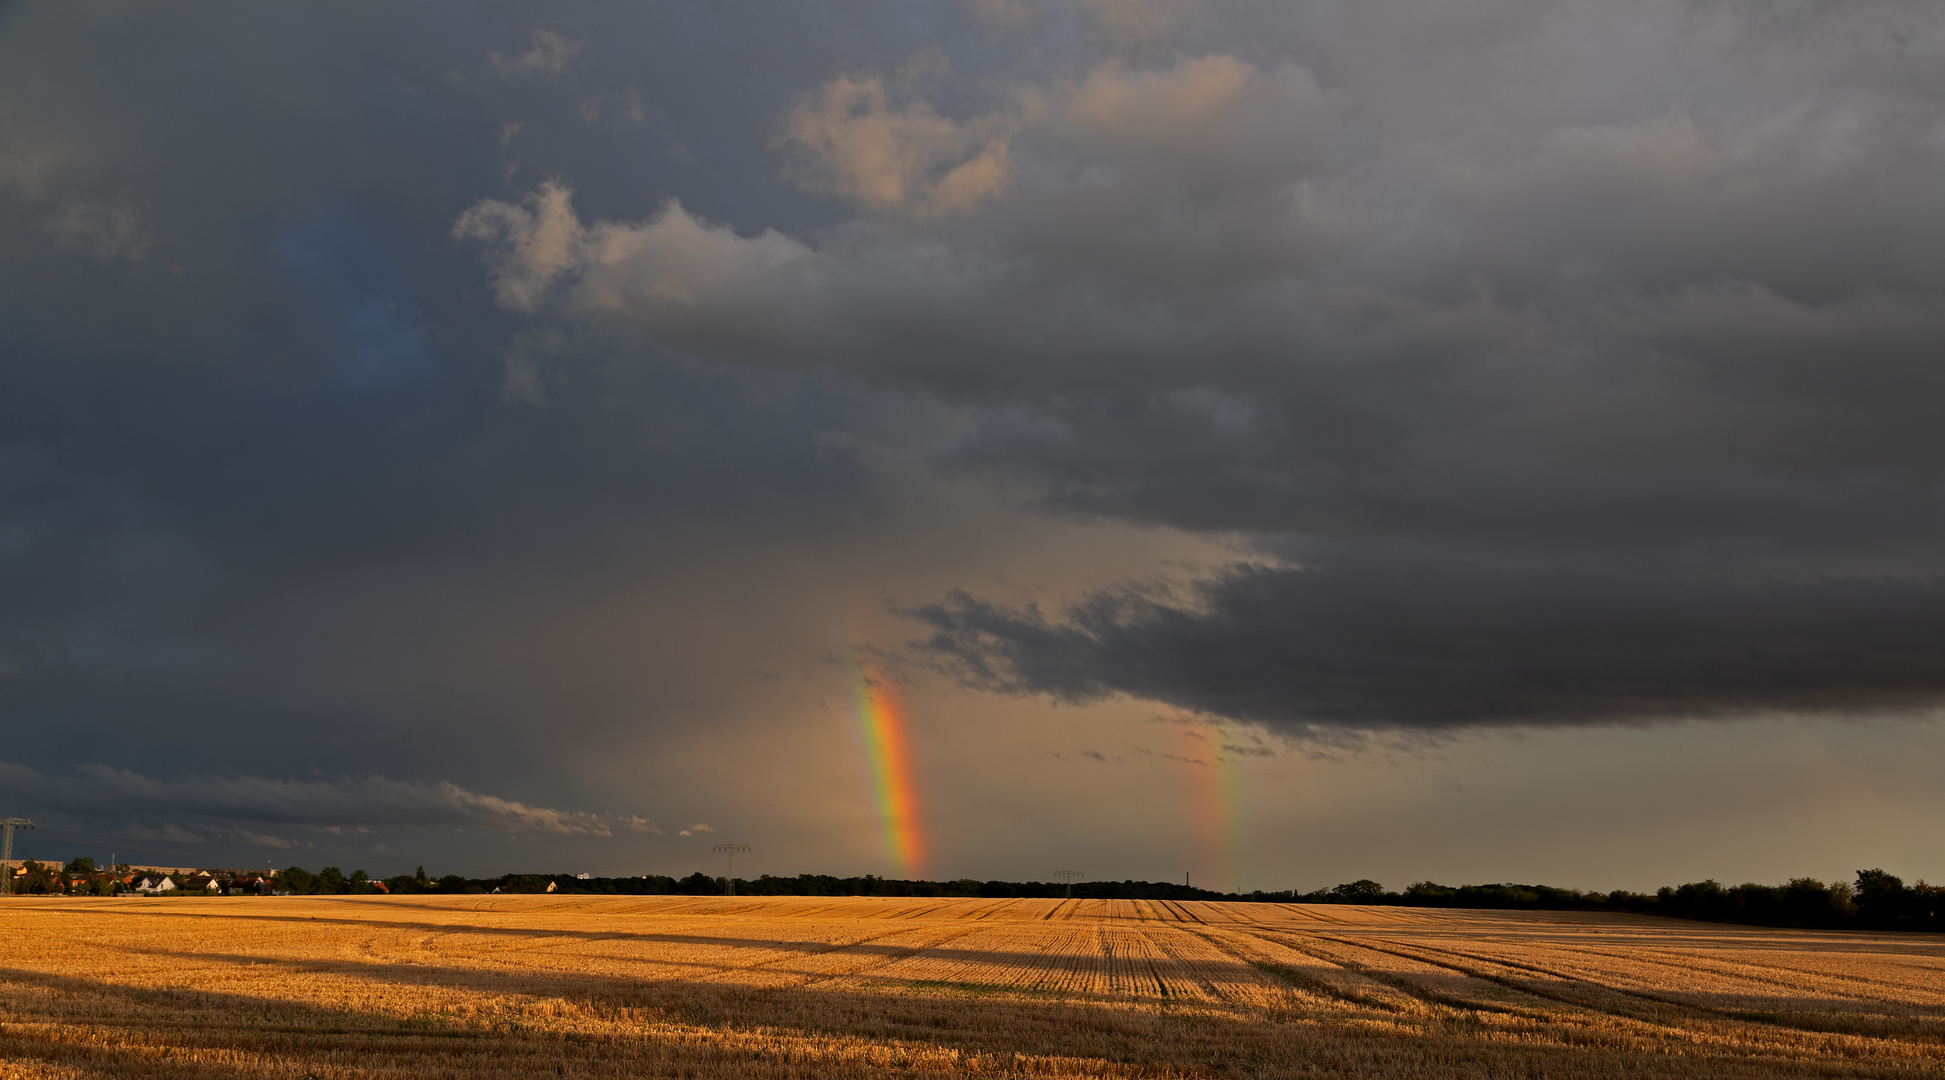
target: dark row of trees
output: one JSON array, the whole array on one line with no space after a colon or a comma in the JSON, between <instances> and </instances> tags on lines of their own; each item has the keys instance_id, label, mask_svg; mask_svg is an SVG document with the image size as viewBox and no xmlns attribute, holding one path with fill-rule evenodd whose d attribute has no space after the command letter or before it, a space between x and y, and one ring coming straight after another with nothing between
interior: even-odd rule
<instances>
[{"instance_id":1,"label":"dark row of trees","mask_svg":"<svg viewBox=\"0 0 1945 1080\"><path fill-rule=\"evenodd\" d=\"M1854 882L1829 883L1801 877L1780 885L1744 884L1726 887L1712 879L1641 893L1618 890L1606 893L1511 883L1447 886L1425 880L1395 892L1368 878L1314 891L1226 893L1175 884L1127 880L1074 883L1071 894L1077 898L1353 904L1486 909L1597 910L1663 915L1712 921L1822 928L1945 930L1945 888L1920 881L1912 885L1881 869L1859 871ZM627 895L722 895L729 891L730 881L698 872L682 878L659 875L612 878L510 874L492 878L428 877L423 870L378 881L358 869L347 875L336 866L313 873L294 865L276 874L276 891L293 895L544 893ZM807 874L734 881L736 894L752 896L832 896L1045 898L1069 895L1067 884L966 879L942 882ZM27 862L13 882L15 893L113 894L122 883L83 858L64 866Z\"/></svg>"},{"instance_id":2,"label":"dark row of trees","mask_svg":"<svg viewBox=\"0 0 1945 1080\"><path fill-rule=\"evenodd\" d=\"M1812 878L1797 878L1780 885L1744 884L1727 887L1712 879L1662 888L1651 894L1615 890L1606 894L1545 886L1513 884L1446 886L1427 881L1415 883L1402 892L1390 892L1378 883L1367 879L1290 897L1297 902L1373 904L1429 907L1567 910L1608 910L1737 923L1825 928L1945 930L1945 887L1919 882L1908 886L1900 878L1881 869L1859 870L1855 882L1826 883ZM1284 896L1258 893L1242 899L1280 899Z\"/></svg>"},{"instance_id":3,"label":"dark row of trees","mask_svg":"<svg viewBox=\"0 0 1945 1080\"><path fill-rule=\"evenodd\" d=\"M1226 893L1175 884L1127 880L1074 883L1071 894L1078 898L1352 904L1458 908L1613 911L1754 924L1827 928L1945 930L1945 885L1909 884L1881 869L1859 871L1855 883L1798 878L1780 885L1743 884L1728 888L1710 879L1642 894L1621 890L1604 893L1513 883L1449 886L1423 880L1396 892L1369 878L1314 891ZM383 886L393 894L540 893L627 895L722 895L729 891L730 881L698 872L681 879L668 876L581 878L568 875L504 875L496 878L428 877L421 866L417 873L384 879ZM765 876L734 881L735 894L750 896L836 896L1042 898L1067 896L1068 885L1055 883L960 880L942 882L807 874L794 877ZM314 875L294 866L277 874L278 891L300 894L375 893L378 885L359 870L348 877L330 866Z\"/></svg>"},{"instance_id":4,"label":"dark row of trees","mask_svg":"<svg viewBox=\"0 0 1945 1080\"><path fill-rule=\"evenodd\" d=\"M363 869L358 869L347 877L339 867L327 866L314 875L298 866L292 866L277 873L273 879L276 891L294 895L374 894L380 891Z\"/></svg>"},{"instance_id":5,"label":"dark row of trees","mask_svg":"<svg viewBox=\"0 0 1945 1080\"><path fill-rule=\"evenodd\" d=\"M722 895L730 891L728 879L697 872L683 878L664 876L581 878L568 875L505 875L497 878L469 879L451 875L431 880L421 868L417 874L384 879L384 884L391 893L532 893L549 892L616 895ZM749 896L850 896L927 897L1057 897L1066 895L1067 885L1054 883L959 880L946 882L807 874L793 877L763 876L755 880L735 879L735 894ZM1074 897L1137 899L1238 899L1235 895L1165 883L1127 881L1075 883L1072 887Z\"/></svg>"},{"instance_id":6,"label":"dark row of trees","mask_svg":"<svg viewBox=\"0 0 1945 1080\"><path fill-rule=\"evenodd\" d=\"M1908 886L1898 877L1880 869L1858 871L1855 883L1825 884L1815 879L1799 878L1780 886L1745 884L1726 888L1712 880L1659 890L1657 897L1665 913L1707 920L1769 924L1878 929L1945 930L1945 887L1919 882Z\"/></svg>"}]
</instances>

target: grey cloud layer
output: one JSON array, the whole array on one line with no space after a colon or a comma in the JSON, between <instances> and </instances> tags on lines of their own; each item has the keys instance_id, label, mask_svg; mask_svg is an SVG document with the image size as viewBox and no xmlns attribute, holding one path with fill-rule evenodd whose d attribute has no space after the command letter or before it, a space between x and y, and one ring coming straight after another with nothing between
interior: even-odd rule
<instances>
[{"instance_id":1,"label":"grey cloud layer","mask_svg":"<svg viewBox=\"0 0 1945 1080\"><path fill-rule=\"evenodd\" d=\"M397 826L447 826L514 832L609 836L615 831L658 832L653 823L641 817L608 818L600 815L542 807L469 791L449 782L428 783L392 780L377 775L324 781L239 776L185 776L161 780L105 765L80 766L78 779L48 776L26 766L0 761L0 776L14 796L43 806L87 814L176 815L188 818L271 823L334 829Z\"/></svg>"},{"instance_id":2,"label":"grey cloud layer","mask_svg":"<svg viewBox=\"0 0 1945 1080\"><path fill-rule=\"evenodd\" d=\"M510 827L543 831L554 848L627 846L618 820L536 807L618 805L733 829L734 808L669 788L716 789L718 731L808 723L778 696L712 706L710 691L817 665L837 643L788 611L878 602L883 559L937 565L894 605L922 612L930 650L980 686L1076 699L1125 694L1272 724L1457 724L1917 706L1934 698L1941 515L1945 46L1935 4L1713 2L1190 3L1186 0L898 3L196 8L30 3L0 7L0 710L41 795L86 817L85 781L144 807L197 799L215 821L445 820L491 837L470 855L492 870ZM1033 568L1020 507L1236 541L1240 565L1133 584L1036 614L986 582L993 565ZM385 776L384 782L232 781L223 777ZM65 781L76 760L132 771ZM600 797L586 793L591 760L613 765Z\"/></svg>"},{"instance_id":3,"label":"grey cloud layer","mask_svg":"<svg viewBox=\"0 0 1945 1080\"><path fill-rule=\"evenodd\" d=\"M853 201L860 218L801 236L704 221L672 201L643 221L581 221L563 185L473 206L455 231L479 245L505 307L718 360L835 372L957 403L973 417L970 432L934 449L939 466L997 477L1053 507L1241 535L1281 569L1238 568L1191 586L1194 606L1097 597L1054 624L969 597L925 609L942 648L986 685L1080 697L1118 691L1258 721L1435 724L1914 707L1945 691L1945 653L1935 632L1945 438L1936 421L1945 333L1945 19L1920 4L1330 5L1256 11L1214 5L1139 49L958 85L956 116L931 104L941 80L888 69L840 74L778 120L803 182Z\"/></svg>"},{"instance_id":4,"label":"grey cloud layer","mask_svg":"<svg viewBox=\"0 0 1945 1080\"><path fill-rule=\"evenodd\" d=\"M1945 691L1945 587L1935 580L1861 579L1742 583L1598 571L1499 567L1407 559L1350 561L1325 572L1256 566L1234 568L1180 595L1134 590L1091 596L1056 622L1033 609L1008 608L961 595L914 612L936 629L927 645L975 685L1081 701L1126 694L1190 710L1292 729L1344 726L1435 728L1510 722L1546 724L1641 719L1903 711L1933 705Z\"/></svg>"},{"instance_id":5,"label":"grey cloud layer","mask_svg":"<svg viewBox=\"0 0 1945 1080\"><path fill-rule=\"evenodd\" d=\"M819 149L863 207L883 213L804 239L703 221L673 202L643 221L581 223L563 186L543 186L523 206L487 199L459 219L458 233L482 242L502 302L714 357L843 371L979 406L981 427L948 453L957 462L1022 471L1058 503L1199 527L1299 531L1530 528L1533 517L1582 533L1667 516L1671 534L1806 527L1863 481L1901 483L1940 459L1924 402L1940 388L1927 357L1939 342L1940 153L1932 78L1879 75L1872 58L1937 73L1938 37L1863 31L1881 12L1779 29L1740 9L1657 5L1618 21L1570 6L1511 36L1440 50L1440 74L1473 81L1458 103L1435 77L1333 85L1292 58L1259 66L1213 52L1145 69L1107 60L1069 81L1010 88L1003 109L1013 175L1000 193L940 219L913 175L949 121L873 98ZM1438 19L1362 28L1315 67L1392 69ZM1700 85L1647 93L1644 72L1561 70L1598 34L1625 30L1640 40L1629 59ZM1578 81L1628 77L1598 103ZM1688 508L1726 498L1746 512L1714 515Z\"/></svg>"}]
</instances>

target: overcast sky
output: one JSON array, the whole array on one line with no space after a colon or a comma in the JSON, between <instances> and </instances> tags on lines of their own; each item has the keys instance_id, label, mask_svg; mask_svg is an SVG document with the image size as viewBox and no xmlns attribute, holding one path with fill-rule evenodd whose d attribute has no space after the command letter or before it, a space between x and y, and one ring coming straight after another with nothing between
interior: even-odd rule
<instances>
[{"instance_id":1,"label":"overcast sky","mask_svg":"<svg viewBox=\"0 0 1945 1080\"><path fill-rule=\"evenodd\" d=\"M141 5L65 0L0 8L0 812L36 819L27 855L410 872L720 873L713 842L752 844L737 871L1047 879L1057 870L1245 888L1522 880L1599 889L1888 871L1945 879L1945 285L1945 15L1931 2L948 0L869 3ZM861 671L905 701L920 848L906 866L889 844L856 706Z\"/></svg>"}]
</instances>

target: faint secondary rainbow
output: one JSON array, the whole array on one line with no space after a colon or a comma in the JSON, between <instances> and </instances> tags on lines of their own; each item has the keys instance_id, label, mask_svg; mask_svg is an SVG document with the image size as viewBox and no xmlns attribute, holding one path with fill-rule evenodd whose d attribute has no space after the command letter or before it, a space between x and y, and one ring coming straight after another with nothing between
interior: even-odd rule
<instances>
[{"instance_id":1,"label":"faint secondary rainbow","mask_svg":"<svg viewBox=\"0 0 1945 1080\"><path fill-rule=\"evenodd\" d=\"M860 662L855 685L860 731L884 832L888 856L899 878L911 878L921 873L924 856L924 838L910 757L908 717L889 680L871 665Z\"/></svg>"}]
</instances>

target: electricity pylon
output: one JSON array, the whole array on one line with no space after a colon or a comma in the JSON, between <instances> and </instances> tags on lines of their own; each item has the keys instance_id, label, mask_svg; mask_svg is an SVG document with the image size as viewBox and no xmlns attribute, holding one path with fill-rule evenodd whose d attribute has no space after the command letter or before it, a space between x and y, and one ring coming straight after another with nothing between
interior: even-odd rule
<instances>
[{"instance_id":1,"label":"electricity pylon","mask_svg":"<svg viewBox=\"0 0 1945 1080\"><path fill-rule=\"evenodd\" d=\"M0 890L0 894L11 895L14 874L11 865L13 850L13 836L16 828L34 829L33 821L24 818L8 817L0 820L0 869Z\"/></svg>"},{"instance_id":2,"label":"electricity pylon","mask_svg":"<svg viewBox=\"0 0 1945 1080\"><path fill-rule=\"evenodd\" d=\"M1072 898L1072 883L1084 877L1085 872L1074 870L1063 870L1056 872L1055 876L1066 882L1066 898Z\"/></svg>"},{"instance_id":3,"label":"electricity pylon","mask_svg":"<svg viewBox=\"0 0 1945 1080\"><path fill-rule=\"evenodd\" d=\"M734 855L739 852L747 853L752 850L749 845L724 843L714 845L712 851L726 854L728 858L728 874L727 879L728 895L735 896L733 867Z\"/></svg>"}]
</instances>

